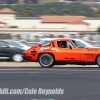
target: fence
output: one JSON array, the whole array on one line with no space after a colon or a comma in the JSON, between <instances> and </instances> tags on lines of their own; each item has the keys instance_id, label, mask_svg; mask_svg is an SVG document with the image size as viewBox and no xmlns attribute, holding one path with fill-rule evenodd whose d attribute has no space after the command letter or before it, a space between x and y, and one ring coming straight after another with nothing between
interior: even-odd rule
<instances>
[{"instance_id":1,"label":"fence","mask_svg":"<svg viewBox=\"0 0 100 100\"><path fill-rule=\"evenodd\" d=\"M1 31L3 32L0 32L0 39L6 39L21 40L25 40L29 42L38 41L40 41L40 39L47 38L58 38L56 37L61 38L65 37L70 38L78 38L86 40L100 41L100 34L99 34L96 32L62 32L64 31L60 32L55 32L57 31L51 32L45 32L41 31L37 32L29 32L31 31L27 32L29 31L25 32L16 32L18 31L12 32L8 32L10 33L5 32Z\"/></svg>"}]
</instances>

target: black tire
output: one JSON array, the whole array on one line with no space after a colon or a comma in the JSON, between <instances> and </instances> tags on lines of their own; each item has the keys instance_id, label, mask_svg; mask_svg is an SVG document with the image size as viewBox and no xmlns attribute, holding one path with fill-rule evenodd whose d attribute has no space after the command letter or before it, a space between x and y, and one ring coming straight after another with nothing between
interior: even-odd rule
<instances>
[{"instance_id":1,"label":"black tire","mask_svg":"<svg viewBox=\"0 0 100 100\"><path fill-rule=\"evenodd\" d=\"M54 64L54 57L50 54L42 54L40 55L38 60L40 65L43 67L52 67Z\"/></svg>"},{"instance_id":2,"label":"black tire","mask_svg":"<svg viewBox=\"0 0 100 100\"><path fill-rule=\"evenodd\" d=\"M97 64L99 67L100 69L100 56L99 54L96 60Z\"/></svg>"}]
</instances>

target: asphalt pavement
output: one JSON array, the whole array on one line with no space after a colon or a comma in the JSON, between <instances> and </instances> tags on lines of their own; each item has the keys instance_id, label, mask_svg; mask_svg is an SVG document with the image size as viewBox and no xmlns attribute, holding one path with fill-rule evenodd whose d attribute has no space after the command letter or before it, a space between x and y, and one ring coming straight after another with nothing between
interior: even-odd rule
<instances>
[{"instance_id":1,"label":"asphalt pavement","mask_svg":"<svg viewBox=\"0 0 100 100\"><path fill-rule=\"evenodd\" d=\"M37 92L36 94L10 94L4 95L4 94L0 94L0 100L100 100L100 68L84 68L85 67L81 68L43 68L39 68L41 69L34 68L34 69L32 68L28 70L7 70L0 70L0 93L1 93L1 89L5 88L14 89L22 89L26 88L30 89L34 89L38 91L40 90L40 93ZM51 91L57 90L56 91L58 92L52 92L52 94L45 94L45 91L41 91L43 90L46 90L51 89Z\"/></svg>"}]
</instances>

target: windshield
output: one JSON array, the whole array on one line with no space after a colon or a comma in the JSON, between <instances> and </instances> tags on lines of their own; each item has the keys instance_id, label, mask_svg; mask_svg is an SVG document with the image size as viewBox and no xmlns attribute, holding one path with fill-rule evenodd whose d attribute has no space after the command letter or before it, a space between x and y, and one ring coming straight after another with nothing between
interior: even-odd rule
<instances>
[{"instance_id":1,"label":"windshield","mask_svg":"<svg viewBox=\"0 0 100 100\"><path fill-rule=\"evenodd\" d=\"M92 45L88 43L83 40L72 40L75 45L80 48L89 47L94 47Z\"/></svg>"}]
</instances>

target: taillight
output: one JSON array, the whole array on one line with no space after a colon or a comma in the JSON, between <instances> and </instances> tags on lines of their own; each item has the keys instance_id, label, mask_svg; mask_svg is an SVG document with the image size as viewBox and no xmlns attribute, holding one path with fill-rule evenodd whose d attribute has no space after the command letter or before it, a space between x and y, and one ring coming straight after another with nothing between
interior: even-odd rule
<instances>
[{"instance_id":1,"label":"taillight","mask_svg":"<svg viewBox=\"0 0 100 100\"><path fill-rule=\"evenodd\" d=\"M31 51L31 53L34 57L37 53L37 52L35 49Z\"/></svg>"}]
</instances>

